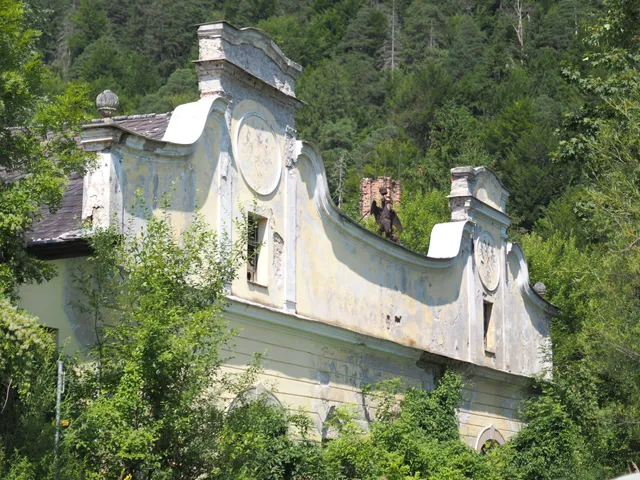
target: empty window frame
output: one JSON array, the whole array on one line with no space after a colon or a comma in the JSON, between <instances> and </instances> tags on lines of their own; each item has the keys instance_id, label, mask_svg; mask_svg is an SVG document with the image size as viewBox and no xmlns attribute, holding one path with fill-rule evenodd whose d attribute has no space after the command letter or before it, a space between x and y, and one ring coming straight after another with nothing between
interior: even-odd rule
<instances>
[{"instance_id":1,"label":"empty window frame","mask_svg":"<svg viewBox=\"0 0 640 480\"><path fill-rule=\"evenodd\" d=\"M483 303L483 318L484 336L483 334L484 342L484 349L486 353L495 354L496 348L495 322L492 317L493 303L485 300Z\"/></svg>"},{"instance_id":2,"label":"empty window frame","mask_svg":"<svg viewBox=\"0 0 640 480\"><path fill-rule=\"evenodd\" d=\"M267 219L254 213L249 213L248 217L247 240L247 280L252 283L266 286L268 282L268 268L267 247L266 243L267 237Z\"/></svg>"}]
</instances>

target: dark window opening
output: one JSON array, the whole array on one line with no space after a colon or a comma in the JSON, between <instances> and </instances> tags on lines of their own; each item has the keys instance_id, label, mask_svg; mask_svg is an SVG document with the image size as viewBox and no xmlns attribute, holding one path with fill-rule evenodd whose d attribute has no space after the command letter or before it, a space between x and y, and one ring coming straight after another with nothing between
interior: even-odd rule
<instances>
[{"instance_id":1,"label":"dark window opening","mask_svg":"<svg viewBox=\"0 0 640 480\"><path fill-rule=\"evenodd\" d=\"M247 280L251 282L255 282L257 278L257 273L258 257L260 249L259 228L259 217L253 214L250 214L248 220L247 256Z\"/></svg>"},{"instance_id":2,"label":"dark window opening","mask_svg":"<svg viewBox=\"0 0 640 480\"><path fill-rule=\"evenodd\" d=\"M252 283L258 284L262 286L267 286L268 280L268 267L266 247L267 235L267 219L253 213L249 213L248 217L247 234L247 280Z\"/></svg>"},{"instance_id":3,"label":"dark window opening","mask_svg":"<svg viewBox=\"0 0 640 480\"><path fill-rule=\"evenodd\" d=\"M486 455L494 448L500 445L498 441L493 439L489 440L487 440L482 446L480 452L482 456Z\"/></svg>"}]
</instances>

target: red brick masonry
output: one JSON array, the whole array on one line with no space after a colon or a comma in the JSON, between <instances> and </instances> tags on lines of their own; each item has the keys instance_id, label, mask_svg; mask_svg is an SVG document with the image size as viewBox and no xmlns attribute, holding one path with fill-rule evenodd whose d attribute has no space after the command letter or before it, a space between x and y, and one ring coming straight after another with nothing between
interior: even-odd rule
<instances>
[{"instance_id":1,"label":"red brick masonry","mask_svg":"<svg viewBox=\"0 0 640 480\"><path fill-rule=\"evenodd\" d=\"M370 211L371 203L375 199L379 207L381 205L381 196L379 192L379 189L384 186L388 189L393 205L400 205L402 189L400 182L395 180L390 177L379 177L376 179L366 178L362 178L360 184L360 210L362 215Z\"/></svg>"}]
</instances>

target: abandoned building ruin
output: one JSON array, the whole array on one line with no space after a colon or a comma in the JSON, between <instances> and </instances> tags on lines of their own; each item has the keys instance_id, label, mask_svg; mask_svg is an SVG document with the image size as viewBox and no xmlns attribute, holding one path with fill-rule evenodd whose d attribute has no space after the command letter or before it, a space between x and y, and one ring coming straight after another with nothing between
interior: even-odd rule
<instances>
[{"instance_id":1,"label":"abandoned building ruin","mask_svg":"<svg viewBox=\"0 0 640 480\"><path fill-rule=\"evenodd\" d=\"M390 200L395 208L401 204L402 187L400 182L389 177L380 176L375 179L367 178L362 178L360 182L360 216L370 213L371 205L374 200L380 205L382 204L380 190L383 187L387 189Z\"/></svg>"},{"instance_id":2,"label":"abandoned building ruin","mask_svg":"<svg viewBox=\"0 0 640 480\"><path fill-rule=\"evenodd\" d=\"M268 389L283 408L306 410L314 422L316 439L324 435L327 417L338 405L353 404L365 423L368 416L360 387L392 377L431 390L446 367L461 372L467 378L459 419L461 438L477 450L488 441L502 443L521 428L517 410L522 399L530 396L530 378L548 370L549 324L556 309L531 287L522 248L508 241L507 191L490 169L462 167L451 170L451 221L433 227L428 257L387 241L344 217L330 199L323 161L315 145L297 137L295 115L301 103L295 96L295 83L302 71L265 33L253 28L239 29L223 21L198 26L199 58L196 63L201 99L178 107L171 114L114 116L112 111L84 127L81 146L98 155L98 166L84 177L73 176L60 209L35 227L28 245L32 252L56 264L59 274L46 284L23 286L20 304L57 331L61 344L73 352L93 341L91 325L73 306L72 270L89 253L79 224L86 220L94 227L140 228L144 222L133 207L137 190L142 191L148 208L158 210L156 199L172 189L170 214L177 229L188 225L197 207L212 228L235 236L232 219L250 212L257 219L249 240L262 244L257 259L231 284L226 315L230 326L239 330L236 354L224 367L229 372L241 370L254 352L268 351L258 389ZM117 101L105 94L103 108L115 108ZM379 179L363 186L371 192Z\"/></svg>"}]
</instances>

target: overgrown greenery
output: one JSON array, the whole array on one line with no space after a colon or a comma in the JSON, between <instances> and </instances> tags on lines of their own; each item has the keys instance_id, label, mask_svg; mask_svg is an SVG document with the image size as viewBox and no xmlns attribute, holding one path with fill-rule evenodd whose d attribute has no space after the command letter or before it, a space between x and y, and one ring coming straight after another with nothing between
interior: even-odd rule
<instances>
[{"instance_id":1,"label":"overgrown greenery","mask_svg":"<svg viewBox=\"0 0 640 480\"><path fill-rule=\"evenodd\" d=\"M55 207L69 173L87 166L73 140L89 95L69 81L87 81L92 97L107 87L117 92L127 113L169 110L198 96L190 59L195 58L195 24L224 17L240 26L254 25L269 32L289 56L306 67L296 89L307 105L296 118L300 135L318 142L331 175L330 188L346 213L358 218L358 183L361 176L390 175L402 181L405 193L400 214L405 226L400 242L425 254L431 225L446 219L449 168L461 165L489 165L511 191L509 210L515 223L510 235L521 241L529 259L532 280L547 283L549 299L561 308L552 326L554 381L539 381L540 395L524 405L527 427L507 445L481 458L460 443L453 429L460 379L446 375L434 393L408 390L398 408L390 407L395 390L387 385L369 398L383 404L369 430L364 432L348 411L338 410L334 421L338 436L322 445L308 441L306 417L273 409L265 399L242 403L228 413L206 398L203 380L234 390L226 377L196 377L195 372L219 371L219 347L229 336L218 316L222 280L232 276L232 256L201 266L215 281L195 296L190 286L200 278L189 273L189 261L200 262L166 237L161 218L145 240L178 256L143 256L127 238L95 237L98 254L84 286L103 285L87 293L86 312L94 312L99 335L94 354L98 367L72 379L65 415L72 419L61 453L67 479L80 472L91 478L193 478L206 473L211 478L503 478L513 479L608 478L624 472L640 453L640 393L638 333L640 162L638 145L640 112L639 52L640 4L633 0L411 0L278 0L205 1L0 0L0 166L22 180L0 183L0 291L14 297L18 283L46 279L53 273L24 253L24 234L44 204ZM5 301L0 306L2 389L2 467L7 478L44 478L52 473L51 424L54 352L31 318ZM189 350L187 342L204 339L207 332L215 333L208 350ZM141 267L175 268L175 276L162 277ZM195 237L214 241L210 232L194 232ZM27 370L36 358L43 371ZM204 315L210 322L184 322ZM104 329L110 321L123 329Z\"/></svg>"},{"instance_id":2,"label":"overgrown greenery","mask_svg":"<svg viewBox=\"0 0 640 480\"><path fill-rule=\"evenodd\" d=\"M579 63L585 50L585 23L606 11L600 0L448 0L444 1L422 0L252 0L180 1L28 0L42 8L41 26L47 25L39 46L59 82L50 88L55 89L73 78L89 82L93 96L108 87L118 94L126 114L170 110L179 103L197 98L195 75L190 60L195 58L197 45L194 24L225 19L239 26L256 26L271 34L287 55L305 67L296 92L309 105L298 114L297 125L301 137L317 141L331 175L331 187L345 211L357 218L359 179L363 176L390 175L402 180L409 199L436 188L445 195L448 189L448 171L452 166L486 164L495 169L512 193L510 211L518 225L530 230L546 205L576 176L579 165L551 161L559 142L553 133L562 123L563 111L575 112L582 93L562 77L561 64ZM518 35L518 21L522 23L522 35Z\"/></svg>"},{"instance_id":3,"label":"overgrown greenery","mask_svg":"<svg viewBox=\"0 0 640 480\"><path fill-rule=\"evenodd\" d=\"M5 299L0 299L0 390L2 391L0 405L0 472L4 473L3 478L26 480L36 477L34 464L52 465L53 459L52 452L54 433L53 415L55 410L56 364L57 354L52 335L42 328L37 319L19 310Z\"/></svg>"},{"instance_id":4,"label":"overgrown greenery","mask_svg":"<svg viewBox=\"0 0 640 480\"><path fill-rule=\"evenodd\" d=\"M0 296L15 297L17 284L51 278L53 271L46 265L25 253L25 233L41 215L43 207L54 209L59 204L69 175L73 172L83 173L89 161L87 154L77 147L76 139L89 102L87 89L78 84L69 83L60 94L52 96L43 95L52 76L34 49L39 33L33 29L35 12L19 0L1 0L0 5L0 199Z\"/></svg>"},{"instance_id":5,"label":"overgrown greenery","mask_svg":"<svg viewBox=\"0 0 640 480\"><path fill-rule=\"evenodd\" d=\"M76 280L86 302L80 307L95 323L96 341L90 352L91 368L78 376L74 397L70 401L70 414L76 418L65 435L65 478L124 478L128 475L138 478L197 478L210 469L209 458L215 454L209 441L219 436L224 416L218 399L222 393L234 394L249 387L254 381L256 367L250 367L245 375L234 377L223 375L220 368L224 358L221 350L232 338L221 315L225 300L224 289L235 277L237 266L247 249L241 244L232 244L207 229L203 219L197 215L177 240L166 212L159 216L146 215L147 223L143 231L121 237L111 230L98 233L93 239L94 254Z\"/></svg>"},{"instance_id":6,"label":"overgrown greenery","mask_svg":"<svg viewBox=\"0 0 640 480\"><path fill-rule=\"evenodd\" d=\"M324 479L487 478L494 474L489 462L464 444L458 437L457 409L461 401L462 378L447 372L432 393L416 387L402 392L397 381L366 390L375 419L365 431L350 407L340 407L331 420L337 435L324 445L310 440L311 421L304 412L292 414L269 401L269 397L250 393L259 369L259 358L240 375L227 375L220 370L233 337L221 315L225 300L225 286L234 279L238 262L242 261L247 246L216 237L198 215L178 237L166 212L160 215L145 215L146 227L122 236L111 230L95 232L92 238L93 254L79 269L76 280L83 299L78 306L94 323L95 341L87 353L91 362L66 359L66 384L62 416L71 424L63 432L57 462L53 450L53 427L50 416L54 407L55 351L51 337L32 319L4 301L0 321L2 377L15 383L7 400L10 421L2 422L3 445L0 470L6 478L26 480L38 478L91 479ZM231 397L236 396L231 408L227 407Z\"/></svg>"}]
</instances>

